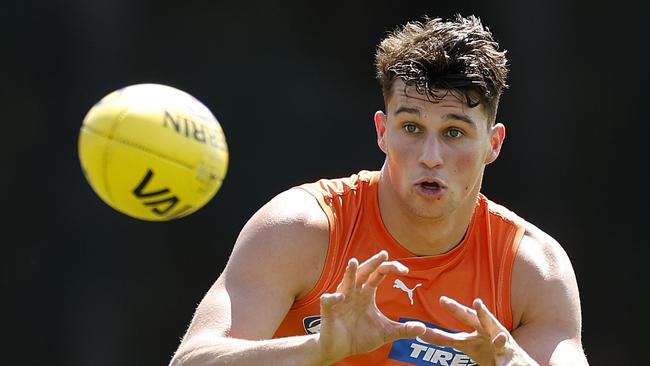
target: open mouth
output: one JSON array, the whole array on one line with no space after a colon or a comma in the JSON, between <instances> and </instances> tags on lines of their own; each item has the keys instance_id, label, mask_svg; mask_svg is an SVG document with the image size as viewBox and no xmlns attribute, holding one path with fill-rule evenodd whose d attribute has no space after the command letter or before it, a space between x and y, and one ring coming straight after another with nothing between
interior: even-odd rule
<instances>
[{"instance_id":1,"label":"open mouth","mask_svg":"<svg viewBox=\"0 0 650 366\"><path fill-rule=\"evenodd\" d=\"M438 183L434 182L422 182L424 183L420 183L420 186L425 189L430 190L438 190L440 187Z\"/></svg>"}]
</instances>

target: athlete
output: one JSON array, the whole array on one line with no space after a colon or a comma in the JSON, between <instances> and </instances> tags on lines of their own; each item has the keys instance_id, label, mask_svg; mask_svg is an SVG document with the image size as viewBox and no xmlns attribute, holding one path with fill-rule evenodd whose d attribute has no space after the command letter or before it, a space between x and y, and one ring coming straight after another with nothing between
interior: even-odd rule
<instances>
[{"instance_id":1,"label":"athlete","mask_svg":"<svg viewBox=\"0 0 650 366\"><path fill-rule=\"evenodd\" d=\"M363 171L346 178L326 179L285 190L261 208L242 229L226 267L202 300L170 364L188 365L587 365L581 342L581 312L577 284L572 265L564 250L552 237L480 193L484 168L498 157L505 137L505 125L496 122L497 104L506 85L507 60L490 33L475 16L457 17L451 20L431 19L406 24L382 40L376 54L377 76L384 92L385 110L373 114L378 144L387 157L380 171Z\"/></svg>"}]
</instances>

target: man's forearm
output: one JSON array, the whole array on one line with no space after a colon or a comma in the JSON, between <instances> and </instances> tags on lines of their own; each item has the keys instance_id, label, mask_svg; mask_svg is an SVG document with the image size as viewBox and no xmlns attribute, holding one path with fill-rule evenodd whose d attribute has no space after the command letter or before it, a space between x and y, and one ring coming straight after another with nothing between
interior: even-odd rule
<instances>
[{"instance_id":1,"label":"man's forearm","mask_svg":"<svg viewBox=\"0 0 650 366\"><path fill-rule=\"evenodd\" d=\"M201 341L195 340L192 344L182 345L177 352L171 362L169 366L211 366L222 365L245 366L258 366L264 364L269 364L283 366L319 366L323 365L318 339L318 335L310 335L255 341L223 337L204 337Z\"/></svg>"}]
</instances>

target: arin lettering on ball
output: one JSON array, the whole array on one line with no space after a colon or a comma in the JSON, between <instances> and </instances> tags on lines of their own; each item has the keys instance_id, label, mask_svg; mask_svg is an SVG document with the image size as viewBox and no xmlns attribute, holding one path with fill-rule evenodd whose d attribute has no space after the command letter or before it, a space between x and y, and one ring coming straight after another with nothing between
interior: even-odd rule
<instances>
[{"instance_id":1,"label":"arin lettering on ball","mask_svg":"<svg viewBox=\"0 0 650 366\"><path fill-rule=\"evenodd\" d=\"M175 132L181 135L201 143L208 144L219 149L223 149L224 147L220 142L218 138L219 130L207 128L204 124L195 122L195 120L187 116L178 115L174 116L166 110L164 112L163 127L168 128L172 126Z\"/></svg>"}]
</instances>

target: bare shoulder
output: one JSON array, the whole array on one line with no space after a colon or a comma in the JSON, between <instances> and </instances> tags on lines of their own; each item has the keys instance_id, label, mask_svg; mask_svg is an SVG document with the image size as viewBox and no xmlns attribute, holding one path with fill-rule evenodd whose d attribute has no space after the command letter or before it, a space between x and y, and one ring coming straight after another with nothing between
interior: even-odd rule
<instances>
[{"instance_id":1,"label":"bare shoulder","mask_svg":"<svg viewBox=\"0 0 650 366\"><path fill-rule=\"evenodd\" d=\"M276 280L288 284L292 284L295 297L299 297L309 291L316 283L322 270L329 240L329 225L327 217L315 198L305 190L294 188L281 193L272 199L255 213L245 225L237 239L230 259L224 272L226 276L235 273L245 281L246 274L256 275L256 268L273 271L271 275ZM231 277L224 280L236 280Z\"/></svg>"},{"instance_id":2,"label":"bare shoulder","mask_svg":"<svg viewBox=\"0 0 650 366\"><path fill-rule=\"evenodd\" d=\"M219 337L230 337L246 339L267 339L271 337L297 297L310 290L316 283L320 275L327 251L329 239L329 226L327 217L315 198L302 189L291 189L276 196L256 212L244 226L238 237L226 267L199 303L181 346L184 350L190 350L203 344L209 344Z\"/></svg>"},{"instance_id":3,"label":"bare shoulder","mask_svg":"<svg viewBox=\"0 0 650 366\"><path fill-rule=\"evenodd\" d=\"M513 311L513 324L524 324L541 315L540 312L549 310L537 305L543 300L550 299L558 306L568 306L572 308L579 305L578 291L574 271L570 260L566 252L554 238L532 224L528 223L520 244L513 267L511 298ZM559 297L567 300L561 302Z\"/></svg>"},{"instance_id":4,"label":"bare shoulder","mask_svg":"<svg viewBox=\"0 0 650 366\"><path fill-rule=\"evenodd\" d=\"M528 223L517 254L516 262L523 271L523 275L530 274L533 279L541 279L547 281L560 280L566 276L573 276L573 270L570 259L561 245L551 236L535 226Z\"/></svg>"},{"instance_id":5,"label":"bare shoulder","mask_svg":"<svg viewBox=\"0 0 650 366\"><path fill-rule=\"evenodd\" d=\"M542 364L554 365L559 364L581 365L586 363L581 343L581 307L577 283L572 264L566 252L556 240L532 224L528 224L514 262L511 287L511 302L513 318L513 335L519 344L537 360L543 360Z\"/></svg>"}]
</instances>

